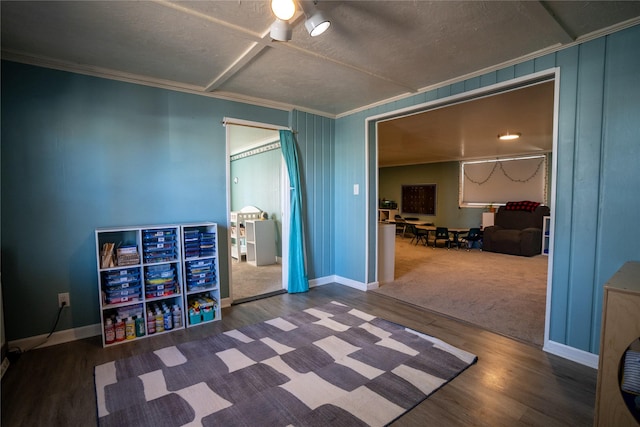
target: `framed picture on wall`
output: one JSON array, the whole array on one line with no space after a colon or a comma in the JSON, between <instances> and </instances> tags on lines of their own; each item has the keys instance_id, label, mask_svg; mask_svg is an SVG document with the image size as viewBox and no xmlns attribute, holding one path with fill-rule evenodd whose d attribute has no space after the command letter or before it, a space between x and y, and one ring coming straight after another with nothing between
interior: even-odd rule
<instances>
[{"instance_id":1,"label":"framed picture on wall","mask_svg":"<svg viewBox=\"0 0 640 427\"><path fill-rule=\"evenodd\" d=\"M436 209L436 184L414 184L410 185L402 185L402 204L401 208L403 213L419 214L426 215L435 215Z\"/></svg>"}]
</instances>

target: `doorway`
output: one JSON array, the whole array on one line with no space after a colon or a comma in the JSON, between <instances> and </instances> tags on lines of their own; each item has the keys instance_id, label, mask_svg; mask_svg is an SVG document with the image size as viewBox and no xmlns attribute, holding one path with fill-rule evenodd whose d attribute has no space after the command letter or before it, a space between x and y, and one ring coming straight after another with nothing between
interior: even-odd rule
<instances>
[{"instance_id":1,"label":"doorway","mask_svg":"<svg viewBox=\"0 0 640 427\"><path fill-rule=\"evenodd\" d=\"M545 202L551 209L550 235L553 236L554 220L555 185L557 165L556 158L553 154L557 147L558 69L544 72L474 91L374 117L367 118L368 142L371 154L369 177L373 197L369 199L370 212L369 216L370 220L369 236L374 244L369 246L370 265L375 260L371 257L379 255L370 249L377 247L376 224L372 218L376 217L378 208L377 201L384 197L389 199L389 195L381 193L380 188L389 188L389 183L394 180L387 174L381 174L379 169L385 166L392 169L413 168L413 172L419 169L420 177L425 180L425 169L414 165L402 165L401 148L397 141L402 139L396 137L393 148L396 152L388 152L397 156L395 165L383 164L390 159L384 159L384 144L385 131L380 129L380 124L387 122L386 136L391 131L398 132L403 131L405 140L410 132L409 127L403 128L409 121L399 124L389 122L409 116L422 127L418 133L423 135L430 132L433 138L445 133L440 124L447 124L447 135L452 134L459 138L439 144L435 146L425 146L427 143L413 142L415 149L410 151L414 156L421 150L435 152L441 156L459 149L457 157L442 158L432 161L440 176L446 173L448 161L454 166L448 170L456 171L460 169L454 165L473 152L479 147L467 144L467 142L481 143L479 130L466 134L471 128L478 129L472 121L457 122L455 117L446 115L446 110L450 105L459 108L467 108L481 99L491 103L499 101L501 95L518 96L517 92L521 89L546 86L548 102L543 112L548 118L547 122L548 128L543 136L547 139L548 148L543 149L550 155L552 165L547 180L548 193ZM451 193L456 193L449 204L444 202L445 194L439 195L436 216L419 219L448 227L477 227L481 224L480 213L481 209L471 209L458 205L459 176L453 176L448 184L438 188L447 187ZM542 291L539 299L542 307L535 321L539 324L540 335L536 341L544 344L548 339L549 317L550 308L548 299L551 294L553 263L552 241L549 250L549 256L537 255L542 260L540 269L547 273L539 280ZM482 120L477 112L471 118L476 121L478 126L486 127L492 121L488 119ZM498 157L506 154L499 151L505 148L496 146L491 154L485 154L484 158ZM429 248L429 252L425 252L423 246L419 263L428 255L446 255ZM490 139L497 141L498 129L488 134L486 144L491 144ZM535 113L528 113L525 118L530 126L534 126ZM434 120L426 120L431 111L437 111L439 119ZM524 134L540 137L538 130L532 128ZM405 169L400 180L413 176ZM377 272L372 268L368 273L377 280ZM499 254L486 253L484 258ZM513 277L524 273L521 268ZM486 271L477 277L488 276ZM504 118L506 113L494 115ZM461 292L461 299L469 293ZM402 207L399 203L398 209L402 215ZM415 301L415 295L406 297ZM438 308L426 307L437 312ZM515 109L512 108L507 112L511 114ZM449 291L448 300L453 300ZM450 253L450 259L457 254ZM477 214L477 219L469 217ZM488 281L488 289L493 289ZM399 291L400 286L396 286L395 291ZM395 284L400 281L396 276ZM476 253L472 256L484 256ZM530 144L534 149L537 144ZM435 298L428 298L432 303ZM400 187L399 180L395 185ZM514 256L502 255L507 258ZM476 284L476 278L471 282ZM413 244L409 249L413 250Z\"/></svg>"},{"instance_id":2,"label":"doorway","mask_svg":"<svg viewBox=\"0 0 640 427\"><path fill-rule=\"evenodd\" d=\"M229 251L230 296L233 304L249 301L285 292L283 273L283 262L286 258L287 246L282 244L288 236L288 227L282 227L288 217L284 196L286 187L282 185L283 177L287 175L280 148L279 127L264 124L226 119L228 187Z\"/></svg>"}]
</instances>

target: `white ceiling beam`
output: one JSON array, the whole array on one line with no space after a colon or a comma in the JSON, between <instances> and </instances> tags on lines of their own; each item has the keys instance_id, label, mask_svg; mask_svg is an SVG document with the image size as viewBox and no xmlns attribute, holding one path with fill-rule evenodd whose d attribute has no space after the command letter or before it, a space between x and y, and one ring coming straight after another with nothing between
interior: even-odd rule
<instances>
[{"instance_id":1,"label":"white ceiling beam","mask_svg":"<svg viewBox=\"0 0 640 427\"><path fill-rule=\"evenodd\" d=\"M235 75L247 66L250 61L263 51L266 47L266 45L254 42L253 42L250 48L243 53L226 69L218 76L211 81L204 89L205 92L211 92L216 90Z\"/></svg>"},{"instance_id":2,"label":"white ceiling beam","mask_svg":"<svg viewBox=\"0 0 640 427\"><path fill-rule=\"evenodd\" d=\"M312 57L359 73L394 85L415 94L419 89L401 81L374 73L358 66L333 59L309 50L304 49L294 45L293 43L273 42L270 37L270 29L266 30L262 35L258 35L244 28L181 5L163 0L153 0L155 3L198 18L203 19L240 34L254 43L251 47L236 59L225 71L215 78L206 86L205 91L211 92L215 90L241 70L256 56L266 48L283 49L289 52ZM298 12L291 22L292 26L297 25L304 17L303 12Z\"/></svg>"},{"instance_id":3,"label":"white ceiling beam","mask_svg":"<svg viewBox=\"0 0 640 427\"><path fill-rule=\"evenodd\" d=\"M566 44L574 42L576 40L576 36L569 31L564 24L553 12L546 1L538 1L536 2L524 2L525 6L530 6L533 12L542 17L551 18L547 20L552 23L556 30L555 33L559 38L558 42L562 44Z\"/></svg>"}]
</instances>

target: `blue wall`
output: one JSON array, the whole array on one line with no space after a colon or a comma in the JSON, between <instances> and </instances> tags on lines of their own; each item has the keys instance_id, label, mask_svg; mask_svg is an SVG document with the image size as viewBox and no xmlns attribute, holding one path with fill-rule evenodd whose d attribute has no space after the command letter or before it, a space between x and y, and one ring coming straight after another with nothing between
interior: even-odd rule
<instances>
[{"instance_id":1,"label":"blue wall","mask_svg":"<svg viewBox=\"0 0 640 427\"><path fill-rule=\"evenodd\" d=\"M375 216L370 215L376 204L375 189L371 188L368 201L351 195L347 184L354 181L374 181L376 164L374 138L365 141L365 118L472 90L556 67L560 69L559 121L557 159L558 164L556 200L551 202L555 210L555 242L553 261L550 340L592 353L598 353L603 285L628 260L640 260L640 229L635 218L640 210L640 175L637 171L640 158L640 54L640 26L635 26L611 35L477 77L338 119L336 125L336 190L336 214L343 212L342 207L350 206L350 217L365 218L369 208L370 230L365 230L352 222L336 222L336 235L347 241L359 242L336 247L336 274L355 280L375 280L375 253L371 240L375 233ZM369 233L370 244L367 249L359 236ZM370 261L368 271L360 260L368 257ZM365 169L366 164L370 168L367 176Z\"/></svg>"},{"instance_id":2,"label":"blue wall","mask_svg":"<svg viewBox=\"0 0 640 427\"><path fill-rule=\"evenodd\" d=\"M268 214L270 219L274 220L276 228L276 246L277 256L282 257L281 236L282 232L281 215L282 206L281 201L281 172L283 161L282 152L279 148L231 161L230 167L231 177L231 211L238 211L246 206L255 206ZM233 181L237 176L238 182Z\"/></svg>"},{"instance_id":3,"label":"blue wall","mask_svg":"<svg viewBox=\"0 0 640 427\"><path fill-rule=\"evenodd\" d=\"M342 245L342 240L335 242L334 226L336 219L333 215L335 203L335 185L334 180L336 173L334 166L335 148L335 120L293 110L289 126L294 130L298 148L304 222L304 237L307 253L307 273L309 279L322 278L335 274L335 245Z\"/></svg>"},{"instance_id":4,"label":"blue wall","mask_svg":"<svg viewBox=\"0 0 640 427\"><path fill-rule=\"evenodd\" d=\"M459 188L460 162L439 162L441 163L422 164L407 166L387 167L379 169L379 198L397 201L399 209L402 209L402 185L411 184L436 184L436 210L435 215L423 215L401 212L402 216L409 217L417 217L425 221L438 225L449 227L481 227L483 208L459 208Z\"/></svg>"},{"instance_id":5,"label":"blue wall","mask_svg":"<svg viewBox=\"0 0 640 427\"><path fill-rule=\"evenodd\" d=\"M98 227L173 223L210 220L220 224L220 242L227 242L226 169L226 133L221 123L224 116L287 126L291 113L282 111L13 63L4 61L2 65L2 276L7 339L11 340L48 333L56 318L58 292L71 292L71 307L62 315L58 330L100 323L99 314L94 229ZM221 289L223 297L228 296L228 247L220 244Z\"/></svg>"},{"instance_id":6,"label":"blue wall","mask_svg":"<svg viewBox=\"0 0 640 427\"><path fill-rule=\"evenodd\" d=\"M99 323L94 237L95 227L210 220L222 225L220 238L226 240L227 207L225 201L225 132L220 122L224 116L288 126L295 130L300 155L309 279L335 275L360 282L375 280L375 231L377 202L375 189L365 186L378 175L374 139L365 139L365 118L554 68L560 68L557 195L552 204L556 216L550 340L594 353L598 352L603 283L626 261L640 259L640 230L634 221L640 208L638 173L640 118L640 25L626 30L526 62L334 120L296 111L282 111L6 62L2 62L2 266L7 340L47 333L57 315L57 292L71 292L72 306L58 329ZM221 245L221 273L223 297L228 295L228 247ZM360 194L353 195L353 184L360 185ZM32 314L24 323L25 312Z\"/></svg>"}]
</instances>

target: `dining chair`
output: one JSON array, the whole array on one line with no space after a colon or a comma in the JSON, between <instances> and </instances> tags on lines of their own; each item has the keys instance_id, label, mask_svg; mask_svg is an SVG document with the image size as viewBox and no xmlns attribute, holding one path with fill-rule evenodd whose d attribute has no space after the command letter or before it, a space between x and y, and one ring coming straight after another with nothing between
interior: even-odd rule
<instances>
[{"instance_id":1,"label":"dining chair","mask_svg":"<svg viewBox=\"0 0 640 427\"><path fill-rule=\"evenodd\" d=\"M406 220L399 215L395 215L394 220L394 221L396 225L396 235L401 234L403 238L407 229L407 225Z\"/></svg>"},{"instance_id":2,"label":"dining chair","mask_svg":"<svg viewBox=\"0 0 640 427\"><path fill-rule=\"evenodd\" d=\"M422 241L426 247L427 243L428 235L428 230L423 229L417 227L413 225L410 225L411 229L413 233L413 237L411 241L412 243L415 239L415 245Z\"/></svg>"},{"instance_id":3,"label":"dining chair","mask_svg":"<svg viewBox=\"0 0 640 427\"><path fill-rule=\"evenodd\" d=\"M447 249L450 249L451 243L453 239L450 234L447 227L436 227L434 244L433 248L435 249L438 245L438 241L443 243L443 247L447 246Z\"/></svg>"},{"instance_id":4,"label":"dining chair","mask_svg":"<svg viewBox=\"0 0 640 427\"><path fill-rule=\"evenodd\" d=\"M468 232L460 236L460 244L465 244L468 252L476 245L482 252L482 234L479 228L470 228Z\"/></svg>"}]
</instances>

